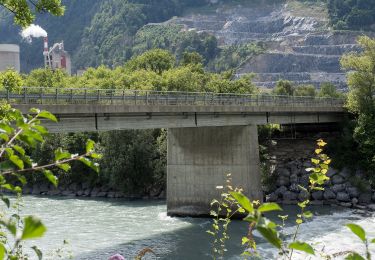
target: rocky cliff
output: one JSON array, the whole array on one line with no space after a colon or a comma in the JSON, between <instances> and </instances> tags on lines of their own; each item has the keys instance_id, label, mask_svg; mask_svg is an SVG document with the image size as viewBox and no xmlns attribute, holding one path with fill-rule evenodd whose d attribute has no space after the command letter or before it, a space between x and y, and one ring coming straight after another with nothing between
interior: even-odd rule
<instances>
[{"instance_id":1,"label":"rocky cliff","mask_svg":"<svg viewBox=\"0 0 375 260\"><path fill-rule=\"evenodd\" d=\"M220 45L228 45L252 42L262 42L266 48L266 52L250 59L240 65L237 71L238 75L251 72L258 74L255 80L258 86L273 87L277 79L285 79L293 81L297 84L312 84L318 87L323 82L331 82L344 90L345 86L345 73L341 70L339 60L342 54L360 50L356 44L356 39L363 32L341 31L334 31L329 27L327 11L324 4L308 4L290 1L286 4L260 5L222 5L209 9L195 10L181 17L171 19L168 23L184 25L185 30L195 30L199 32L208 32L213 34L218 38ZM366 33L374 36L373 32Z\"/></svg>"}]
</instances>

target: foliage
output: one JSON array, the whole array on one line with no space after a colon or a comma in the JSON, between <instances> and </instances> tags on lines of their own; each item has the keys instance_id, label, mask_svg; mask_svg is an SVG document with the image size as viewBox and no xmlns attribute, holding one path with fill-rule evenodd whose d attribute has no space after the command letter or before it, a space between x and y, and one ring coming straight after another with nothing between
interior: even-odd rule
<instances>
[{"instance_id":1,"label":"foliage","mask_svg":"<svg viewBox=\"0 0 375 260\"><path fill-rule=\"evenodd\" d=\"M126 63L125 68L132 71L139 70L150 70L155 72L159 74L172 68L176 62L174 56L169 52L165 50L157 49L153 49L142 54L132 59Z\"/></svg>"},{"instance_id":2,"label":"foliage","mask_svg":"<svg viewBox=\"0 0 375 260\"><path fill-rule=\"evenodd\" d=\"M293 96L300 96L315 97L316 95L316 88L312 85L301 85L296 87L293 94L295 95Z\"/></svg>"},{"instance_id":3,"label":"foliage","mask_svg":"<svg viewBox=\"0 0 375 260\"><path fill-rule=\"evenodd\" d=\"M57 88L67 87L68 85L68 80L67 75L64 71L59 69L55 70L53 70L49 68L44 68L42 69L36 69L30 72L30 73L27 77L26 76L24 81L26 86L31 87Z\"/></svg>"},{"instance_id":4,"label":"foliage","mask_svg":"<svg viewBox=\"0 0 375 260\"><path fill-rule=\"evenodd\" d=\"M36 13L41 13L48 12L52 14L52 15L61 16L64 14L64 8L61 3L61 0L39 0L35 1L19 0L0 0L0 5L10 11L14 16L14 22L20 26L25 27L29 25L34 21Z\"/></svg>"},{"instance_id":5,"label":"foliage","mask_svg":"<svg viewBox=\"0 0 375 260\"><path fill-rule=\"evenodd\" d=\"M61 149L57 149L54 153L55 155L52 162L42 165L37 164L29 154L28 151L44 141L49 132L41 124L41 120L49 120L57 122L56 116L46 111L41 111L37 109L32 109L26 118L19 110L9 108L6 113L6 116L0 120L0 156L1 160L0 167L0 185L2 189L15 193L20 197L23 187L27 182L26 176L32 172L40 172L50 182L56 187L58 184L58 177L52 173L51 168L59 168L65 171L69 171L71 162L75 161L79 161L98 172L98 164L91 159L99 157L94 151L94 142L90 140L87 142L85 152L80 155L70 153ZM10 207L10 201L2 191L0 195L2 200L7 206L1 213L0 226L2 230L0 242L0 259L24 259L25 257L22 244L24 241L41 237L46 232L46 228L40 220L33 216L27 216L23 218L17 214L12 214ZM42 256L42 252L35 246L32 248L36 253L40 260Z\"/></svg>"},{"instance_id":6,"label":"foliage","mask_svg":"<svg viewBox=\"0 0 375 260\"><path fill-rule=\"evenodd\" d=\"M348 77L349 92L346 106L356 117L356 125L353 136L355 141L358 143L358 151L363 159L362 162L367 169L375 169L375 157L374 153L375 149L375 142L374 138L375 128L375 40L363 35L358 41L363 50L363 52L356 54L355 53L344 55L341 60L341 63L344 69L349 70Z\"/></svg>"},{"instance_id":7,"label":"foliage","mask_svg":"<svg viewBox=\"0 0 375 260\"><path fill-rule=\"evenodd\" d=\"M320 89L318 93L319 98L320 97L329 98L340 98L344 95L343 94L339 92L334 84L327 82L321 84Z\"/></svg>"},{"instance_id":8,"label":"foliage","mask_svg":"<svg viewBox=\"0 0 375 260\"><path fill-rule=\"evenodd\" d=\"M340 0L327 0L328 4L328 10L331 21L335 29L370 29L371 25L375 24L375 2L370 0L348 0L344 1Z\"/></svg>"},{"instance_id":9,"label":"foliage","mask_svg":"<svg viewBox=\"0 0 375 260\"><path fill-rule=\"evenodd\" d=\"M273 94L278 95L284 95L293 96L294 94L295 89L292 83L293 82L291 82L287 80L278 80L275 87L272 91Z\"/></svg>"},{"instance_id":10,"label":"foliage","mask_svg":"<svg viewBox=\"0 0 375 260\"><path fill-rule=\"evenodd\" d=\"M21 75L17 74L19 73L12 69L7 69L6 71L2 72L0 72L0 88L3 88L11 92L14 91L18 91L23 84L23 81Z\"/></svg>"}]
</instances>

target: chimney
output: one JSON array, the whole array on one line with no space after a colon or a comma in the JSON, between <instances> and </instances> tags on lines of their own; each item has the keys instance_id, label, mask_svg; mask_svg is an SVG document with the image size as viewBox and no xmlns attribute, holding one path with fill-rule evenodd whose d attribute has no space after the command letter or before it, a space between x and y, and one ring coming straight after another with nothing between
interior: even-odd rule
<instances>
[{"instance_id":1,"label":"chimney","mask_svg":"<svg viewBox=\"0 0 375 260\"><path fill-rule=\"evenodd\" d=\"M43 55L46 56L48 55L48 37L44 37L44 48Z\"/></svg>"}]
</instances>

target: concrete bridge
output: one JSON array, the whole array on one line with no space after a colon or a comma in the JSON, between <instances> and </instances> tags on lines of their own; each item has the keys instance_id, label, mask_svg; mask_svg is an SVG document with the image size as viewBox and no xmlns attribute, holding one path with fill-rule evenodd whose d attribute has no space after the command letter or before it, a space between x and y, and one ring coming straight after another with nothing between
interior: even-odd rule
<instances>
[{"instance_id":1,"label":"concrete bridge","mask_svg":"<svg viewBox=\"0 0 375 260\"><path fill-rule=\"evenodd\" d=\"M31 108L35 107L53 112L60 121L56 124L46 122L46 126L53 132L107 131L112 130L157 128L168 128L167 163L167 206L169 215L191 215L196 216L208 214L211 200L220 196L217 186L225 185L226 173L232 173L233 185L243 188L245 193L252 198L262 200L260 176L257 125L272 123L283 124L315 124L337 122L341 121L344 115L343 100L327 98L296 97L261 95L246 95L210 93L172 92L95 89L78 89L24 88L18 93L0 92L0 98L8 100L12 105L25 113Z\"/></svg>"}]
</instances>

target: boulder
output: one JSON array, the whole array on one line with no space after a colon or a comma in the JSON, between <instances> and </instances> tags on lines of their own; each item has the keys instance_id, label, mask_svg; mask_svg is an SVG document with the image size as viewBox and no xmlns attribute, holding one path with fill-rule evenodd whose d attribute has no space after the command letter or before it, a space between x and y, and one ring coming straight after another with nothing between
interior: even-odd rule
<instances>
[{"instance_id":1,"label":"boulder","mask_svg":"<svg viewBox=\"0 0 375 260\"><path fill-rule=\"evenodd\" d=\"M41 191L40 193L40 189L38 185L34 185L32 189L32 193L30 194L36 195L40 195Z\"/></svg>"},{"instance_id":2,"label":"boulder","mask_svg":"<svg viewBox=\"0 0 375 260\"><path fill-rule=\"evenodd\" d=\"M282 196L282 194L284 194L288 189L284 186L282 186L278 188L275 190L275 192L278 196Z\"/></svg>"},{"instance_id":3,"label":"boulder","mask_svg":"<svg viewBox=\"0 0 375 260\"><path fill-rule=\"evenodd\" d=\"M302 175L299 179L299 182L301 186L306 187L309 185L309 175L307 174Z\"/></svg>"},{"instance_id":4,"label":"boulder","mask_svg":"<svg viewBox=\"0 0 375 260\"><path fill-rule=\"evenodd\" d=\"M316 191L312 193L312 198L315 200L322 200L323 198L323 191Z\"/></svg>"},{"instance_id":5,"label":"boulder","mask_svg":"<svg viewBox=\"0 0 375 260\"><path fill-rule=\"evenodd\" d=\"M358 203L358 199L356 198L352 198L351 202L352 202L353 205L357 205Z\"/></svg>"},{"instance_id":6,"label":"boulder","mask_svg":"<svg viewBox=\"0 0 375 260\"><path fill-rule=\"evenodd\" d=\"M369 204L371 201L371 197L372 197L371 193L361 193L358 198L359 203L362 204Z\"/></svg>"},{"instance_id":7,"label":"boulder","mask_svg":"<svg viewBox=\"0 0 375 260\"><path fill-rule=\"evenodd\" d=\"M326 175L331 178L338 173L337 170L333 169L334 168L329 168L327 174Z\"/></svg>"},{"instance_id":8,"label":"boulder","mask_svg":"<svg viewBox=\"0 0 375 260\"><path fill-rule=\"evenodd\" d=\"M374 203L375 199L375 193L372 193L372 200Z\"/></svg>"},{"instance_id":9,"label":"boulder","mask_svg":"<svg viewBox=\"0 0 375 260\"><path fill-rule=\"evenodd\" d=\"M288 169L284 168L281 168L277 169L277 173L279 177L280 176L289 177L290 175L290 171Z\"/></svg>"},{"instance_id":10,"label":"boulder","mask_svg":"<svg viewBox=\"0 0 375 260\"><path fill-rule=\"evenodd\" d=\"M348 208L352 207L352 204L349 202L342 202L338 204L343 207L348 207Z\"/></svg>"},{"instance_id":11,"label":"boulder","mask_svg":"<svg viewBox=\"0 0 375 260\"><path fill-rule=\"evenodd\" d=\"M278 187L279 186L289 186L290 184L290 182L289 177L283 176L284 175L280 176L279 176L276 183Z\"/></svg>"},{"instance_id":12,"label":"boulder","mask_svg":"<svg viewBox=\"0 0 375 260\"><path fill-rule=\"evenodd\" d=\"M297 198L297 194L293 192L289 191L287 191L283 193L282 196L284 201L289 201L296 200Z\"/></svg>"},{"instance_id":13,"label":"boulder","mask_svg":"<svg viewBox=\"0 0 375 260\"><path fill-rule=\"evenodd\" d=\"M345 182L345 179L340 175L335 175L331 178L331 182L335 185L337 184L341 184Z\"/></svg>"},{"instance_id":14,"label":"boulder","mask_svg":"<svg viewBox=\"0 0 375 260\"><path fill-rule=\"evenodd\" d=\"M351 175L351 172L348 168L344 167L346 168L342 169L343 170L339 172L339 175L343 177L344 179L348 179Z\"/></svg>"},{"instance_id":15,"label":"boulder","mask_svg":"<svg viewBox=\"0 0 375 260\"><path fill-rule=\"evenodd\" d=\"M325 188L323 195L324 199L327 200L331 200L336 198L336 194L329 188Z\"/></svg>"},{"instance_id":16,"label":"boulder","mask_svg":"<svg viewBox=\"0 0 375 260\"><path fill-rule=\"evenodd\" d=\"M350 202L351 200L350 201L350 196L345 192L338 192L336 196L336 199L341 202Z\"/></svg>"},{"instance_id":17,"label":"boulder","mask_svg":"<svg viewBox=\"0 0 375 260\"><path fill-rule=\"evenodd\" d=\"M107 196L107 192L102 191L98 193L97 193L96 197L106 197Z\"/></svg>"},{"instance_id":18,"label":"boulder","mask_svg":"<svg viewBox=\"0 0 375 260\"><path fill-rule=\"evenodd\" d=\"M292 174L291 174L290 178L290 182L293 184L298 184L298 175L294 173Z\"/></svg>"},{"instance_id":19,"label":"boulder","mask_svg":"<svg viewBox=\"0 0 375 260\"><path fill-rule=\"evenodd\" d=\"M289 188L290 191L294 192L299 193L301 189L299 188L298 184L294 183L295 184L291 184Z\"/></svg>"},{"instance_id":20,"label":"boulder","mask_svg":"<svg viewBox=\"0 0 375 260\"><path fill-rule=\"evenodd\" d=\"M266 201L269 202L276 202L278 199L278 194L277 196L276 192L274 192L266 196Z\"/></svg>"},{"instance_id":21,"label":"boulder","mask_svg":"<svg viewBox=\"0 0 375 260\"><path fill-rule=\"evenodd\" d=\"M368 210L373 211L375 211L375 204L371 204L367 205Z\"/></svg>"},{"instance_id":22,"label":"boulder","mask_svg":"<svg viewBox=\"0 0 375 260\"><path fill-rule=\"evenodd\" d=\"M107 197L110 198L116 198L116 192L110 191L112 192L108 192Z\"/></svg>"},{"instance_id":23,"label":"boulder","mask_svg":"<svg viewBox=\"0 0 375 260\"><path fill-rule=\"evenodd\" d=\"M343 184L337 184L333 185L331 189L333 189L331 190L337 194L339 192L341 192L345 190L345 185Z\"/></svg>"},{"instance_id":24,"label":"boulder","mask_svg":"<svg viewBox=\"0 0 375 260\"><path fill-rule=\"evenodd\" d=\"M353 198L357 198L359 196L359 192L357 188L355 187L350 186L352 187L347 187L346 190L350 197Z\"/></svg>"},{"instance_id":25,"label":"boulder","mask_svg":"<svg viewBox=\"0 0 375 260\"><path fill-rule=\"evenodd\" d=\"M75 196L75 193L69 190L66 190L61 193L63 196Z\"/></svg>"},{"instance_id":26,"label":"boulder","mask_svg":"<svg viewBox=\"0 0 375 260\"><path fill-rule=\"evenodd\" d=\"M298 195L298 200L300 201L304 201L308 199L309 199L309 194L305 191L302 190Z\"/></svg>"},{"instance_id":27,"label":"boulder","mask_svg":"<svg viewBox=\"0 0 375 260\"><path fill-rule=\"evenodd\" d=\"M77 196L83 196L84 195L84 191L82 190L78 190L76 193Z\"/></svg>"}]
</instances>

